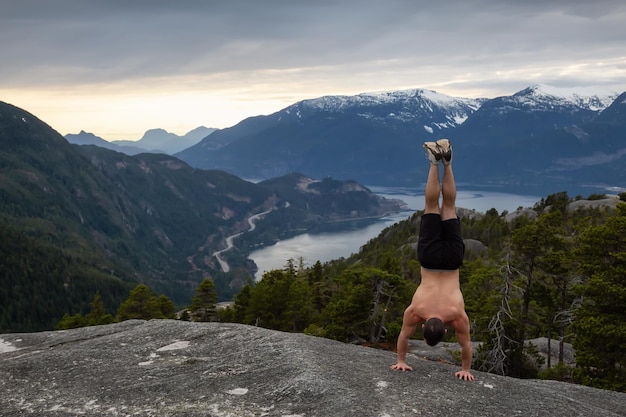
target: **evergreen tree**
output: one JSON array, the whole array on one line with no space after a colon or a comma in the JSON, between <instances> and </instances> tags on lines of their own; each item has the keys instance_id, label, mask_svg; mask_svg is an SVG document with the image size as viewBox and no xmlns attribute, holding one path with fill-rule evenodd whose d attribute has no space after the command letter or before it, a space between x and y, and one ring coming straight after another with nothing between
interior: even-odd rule
<instances>
[{"instance_id":1,"label":"evergreen tree","mask_svg":"<svg viewBox=\"0 0 626 417\"><path fill-rule=\"evenodd\" d=\"M216 312L217 294L214 283L211 279L207 278L202 281L202 283L197 287L195 295L192 300L192 304L189 308L194 321L207 322L216 320Z\"/></svg>"},{"instance_id":2,"label":"evergreen tree","mask_svg":"<svg viewBox=\"0 0 626 417\"><path fill-rule=\"evenodd\" d=\"M144 284L140 284L131 291L128 299L119 307L117 315L119 321L122 321L132 319L142 319L146 320L167 318L162 309L163 304L164 306L164 300L158 299L150 289Z\"/></svg>"},{"instance_id":3,"label":"evergreen tree","mask_svg":"<svg viewBox=\"0 0 626 417\"><path fill-rule=\"evenodd\" d=\"M106 313L102 299L99 293L96 293L92 302L90 312L85 316L78 314L72 316L65 314L56 326L55 329L60 330L84 327L90 326L110 324L114 322L114 317L110 314Z\"/></svg>"},{"instance_id":4,"label":"evergreen tree","mask_svg":"<svg viewBox=\"0 0 626 417\"><path fill-rule=\"evenodd\" d=\"M408 287L400 277L377 268L367 267L355 267L343 271L338 279L340 284L323 310L320 319L320 327L324 329L324 334L330 338L343 341L358 340L362 341L377 342L381 341L386 332L388 317L401 321L404 310L410 299Z\"/></svg>"},{"instance_id":5,"label":"evergreen tree","mask_svg":"<svg viewBox=\"0 0 626 417\"><path fill-rule=\"evenodd\" d=\"M536 298L533 292L537 292L537 275L543 272L544 259L553 249L562 247L562 214L558 211L553 211L541 216L527 225L519 228L514 231L511 239L516 269L521 272L524 279L522 284L523 292L523 298L518 342L523 342L526 338L529 326L537 327L536 317L531 317L531 304Z\"/></svg>"},{"instance_id":6,"label":"evergreen tree","mask_svg":"<svg viewBox=\"0 0 626 417\"><path fill-rule=\"evenodd\" d=\"M488 329L491 318L498 312L501 306L502 298L496 289L499 289L503 282L502 274L498 267L491 262L480 259L472 261L465 261L463 267L460 271L461 286L465 302L465 309L471 321L472 329L472 340L483 342L490 339L491 335Z\"/></svg>"},{"instance_id":7,"label":"evergreen tree","mask_svg":"<svg viewBox=\"0 0 626 417\"><path fill-rule=\"evenodd\" d=\"M288 291L287 296L286 310L284 314L284 329L293 332L301 332L311 323L315 320L316 314L314 307L312 290L308 282L303 276L298 276L292 283Z\"/></svg>"},{"instance_id":8,"label":"evergreen tree","mask_svg":"<svg viewBox=\"0 0 626 417\"><path fill-rule=\"evenodd\" d=\"M295 270L287 269L285 270L274 270L266 272L263 277L251 291L250 297L244 320L244 323L261 326L267 328L286 331L291 330L283 316L287 310L288 296L291 285L295 280Z\"/></svg>"},{"instance_id":9,"label":"evergreen tree","mask_svg":"<svg viewBox=\"0 0 626 417\"><path fill-rule=\"evenodd\" d=\"M157 299L158 308L161 313L162 317L157 318L164 318L171 319L175 318L175 305L168 297L164 295L160 295Z\"/></svg>"},{"instance_id":10,"label":"evergreen tree","mask_svg":"<svg viewBox=\"0 0 626 417\"><path fill-rule=\"evenodd\" d=\"M575 335L573 344L576 350L576 367L573 378L578 382L600 388L622 391L626 391L626 356L623 351L626 344L626 204L620 204L617 208L616 213L603 224L590 227L580 235L575 253L582 273L586 280L579 288L583 298L582 305L575 315L573 326Z\"/></svg>"},{"instance_id":11,"label":"evergreen tree","mask_svg":"<svg viewBox=\"0 0 626 417\"><path fill-rule=\"evenodd\" d=\"M325 269L319 259L307 273L308 282L312 295L313 308L316 315L319 315L323 308L328 302L331 296L331 287L329 278L325 275Z\"/></svg>"},{"instance_id":12,"label":"evergreen tree","mask_svg":"<svg viewBox=\"0 0 626 417\"><path fill-rule=\"evenodd\" d=\"M246 312L249 306L251 295L253 288L250 284L246 284L242 289L236 296L232 307L233 311L233 321L239 323L244 323L246 316Z\"/></svg>"},{"instance_id":13,"label":"evergreen tree","mask_svg":"<svg viewBox=\"0 0 626 417\"><path fill-rule=\"evenodd\" d=\"M78 313L74 315L70 315L66 313L55 327L55 330L64 330L84 327L87 326L85 317Z\"/></svg>"},{"instance_id":14,"label":"evergreen tree","mask_svg":"<svg viewBox=\"0 0 626 417\"><path fill-rule=\"evenodd\" d=\"M548 339L548 348L547 365L549 369L552 365L551 357L553 336L558 337L558 350L559 364L563 367L564 357L564 343L569 330L569 326L573 319L573 313L581 299L574 296L572 289L579 280L578 275L573 272L574 265L570 254L572 249L568 246L547 255L544 270L546 274L544 281L540 283L540 288L538 292L537 301L545 310L546 335Z\"/></svg>"},{"instance_id":15,"label":"evergreen tree","mask_svg":"<svg viewBox=\"0 0 626 417\"><path fill-rule=\"evenodd\" d=\"M86 320L87 326L101 325L113 323L115 318L110 314L105 311L104 304L101 297L97 292L91 304L91 310L85 318Z\"/></svg>"}]
</instances>

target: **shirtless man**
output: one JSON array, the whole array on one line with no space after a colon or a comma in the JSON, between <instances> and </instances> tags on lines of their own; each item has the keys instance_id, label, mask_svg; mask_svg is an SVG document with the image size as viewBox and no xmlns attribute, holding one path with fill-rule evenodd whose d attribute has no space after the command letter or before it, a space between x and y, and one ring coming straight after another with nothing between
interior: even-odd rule
<instances>
[{"instance_id":1,"label":"shirtless man","mask_svg":"<svg viewBox=\"0 0 626 417\"><path fill-rule=\"evenodd\" d=\"M474 377L471 373L472 352L469 319L465 311L463 295L460 290L459 275L459 267L463 264L464 246L455 206L456 188L451 164L452 156L452 148L448 139L441 139L436 142L425 142L424 147L431 163L425 190L425 210L421 219L418 246L418 257L421 264L421 282L404 314L402 328L397 341L398 362L390 368L404 371L413 369L405 362L410 338L416 330L418 324L422 322L423 338L429 345L434 346L441 341L446 331L443 324L448 324L455 329L457 341L461 347L462 369L454 375L463 380L473 381ZM442 203L439 207L440 184L439 179L439 165L442 161L444 170L441 191Z\"/></svg>"}]
</instances>

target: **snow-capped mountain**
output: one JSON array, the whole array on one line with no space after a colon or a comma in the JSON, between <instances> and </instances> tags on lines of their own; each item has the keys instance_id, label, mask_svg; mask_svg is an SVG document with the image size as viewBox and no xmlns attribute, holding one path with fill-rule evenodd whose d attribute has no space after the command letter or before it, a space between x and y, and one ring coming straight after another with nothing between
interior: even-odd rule
<instances>
[{"instance_id":1,"label":"snow-capped mountain","mask_svg":"<svg viewBox=\"0 0 626 417\"><path fill-rule=\"evenodd\" d=\"M458 127L487 99L473 99L454 97L428 90L413 89L398 91L367 93L352 96L328 96L300 101L271 115L249 118L230 128L213 133L210 137L176 155L195 166L202 167L216 166L234 172L239 172L236 166L242 158L258 145L258 134L268 142L259 156L269 153L279 155L304 140L309 145L294 151L297 155L307 149L325 153L342 148L361 148L359 152L367 151L363 147L375 147L383 143L399 144L408 140L416 144L411 138L444 134L446 130ZM307 168L285 154L287 159L259 167L263 178L268 178L279 172L283 174L292 169ZM268 154L268 160L274 160L272 156ZM255 160L255 155L251 153L250 158ZM332 137L338 134L342 139ZM254 165L261 163L250 161Z\"/></svg>"},{"instance_id":2,"label":"snow-capped mountain","mask_svg":"<svg viewBox=\"0 0 626 417\"><path fill-rule=\"evenodd\" d=\"M409 167L414 176L414 159L424 140L443 135L461 125L486 99L467 99L447 96L433 91L415 89L411 90L361 94L354 96L327 96L298 102L271 115L247 119L235 126L215 132L209 138L175 155L196 167L222 169L246 178L269 178L292 172L308 172L317 177L331 176L348 179L375 177L382 181L394 174L380 164Z\"/></svg>"},{"instance_id":3,"label":"snow-capped mountain","mask_svg":"<svg viewBox=\"0 0 626 417\"><path fill-rule=\"evenodd\" d=\"M298 102L271 115L247 119L235 126L214 133L208 138L175 155L195 167L222 169L244 178L271 178L290 172L299 172L315 178L332 177L339 179L353 179L368 185L409 185L423 183L428 166L424 164L422 142L445 137L452 139L455 150L455 172L468 181L502 185L513 184L542 185L572 181L595 181L606 176L607 166L601 174L592 172L596 167L586 161L577 172L563 170L578 166L570 162L587 155L595 142L613 149L626 149L626 135L599 134L596 119L609 105L618 121L626 106L614 107L618 94L594 89L564 89L535 84L512 95L486 99L472 99L452 97L434 91L419 89L361 94L353 96L327 96ZM570 163L565 168L558 160Z\"/></svg>"},{"instance_id":4,"label":"snow-capped mountain","mask_svg":"<svg viewBox=\"0 0 626 417\"><path fill-rule=\"evenodd\" d=\"M515 101L529 110L534 111L542 111L555 106L573 106L582 109L596 112L604 110L616 99L619 94L615 92L603 91L596 88L585 87L573 88L561 88L540 84L536 84L521 91L510 97Z\"/></svg>"},{"instance_id":5,"label":"snow-capped mountain","mask_svg":"<svg viewBox=\"0 0 626 417\"><path fill-rule=\"evenodd\" d=\"M353 96L328 96L300 101L273 114L248 118L232 127L214 132L198 143L174 155L195 167L205 169L221 169L243 178L266 179L297 171L313 178L353 179L368 185L415 185L423 182L428 165L424 163L422 142L445 137L452 139L455 151L455 173L469 183L486 183L506 187L512 184L553 187L574 182L599 183L610 177L611 185L626 186L626 174L619 166L626 166L626 106L616 93L592 89L565 89L535 84L512 95L493 98L471 99L448 96L434 91L420 89L365 93ZM611 157L588 158L600 143L604 152L611 152ZM600 166L592 161L611 161ZM577 164L578 158L586 158L583 163ZM602 117L606 108L608 117Z\"/></svg>"},{"instance_id":6,"label":"snow-capped mountain","mask_svg":"<svg viewBox=\"0 0 626 417\"><path fill-rule=\"evenodd\" d=\"M285 112L289 114L294 113L300 117L303 111L344 112L354 111L361 117L374 119L383 122L392 120L409 123L422 121L426 119L428 123L423 127L432 134L433 130L458 126L464 122L470 114L477 110L486 99L476 99L453 97L430 90L418 89L407 90L363 93L355 96L327 96L302 101L287 108Z\"/></svg>"},{"instance_id":7,"label":"snow-capped mountain","mask_svg":"<svg viewBox=\"0 0 626 417\"><path fill-rule=\"evenodd\" d=\"M477 157L479 153L484 153L483 146L488 147L487 154L504 147L527 146L531 142L546 134L550 135L559 129L579 130L582 125L593 120L617 98L617 93L586 89L566 89L540 85L534 85L509 96L503 96L485 101L457 131L462 141L460 149L464 147L470 155ZM549 138L543 145L551 147ZM485 170L490 168L482 166Z\"/></svg>"}]
</instances>

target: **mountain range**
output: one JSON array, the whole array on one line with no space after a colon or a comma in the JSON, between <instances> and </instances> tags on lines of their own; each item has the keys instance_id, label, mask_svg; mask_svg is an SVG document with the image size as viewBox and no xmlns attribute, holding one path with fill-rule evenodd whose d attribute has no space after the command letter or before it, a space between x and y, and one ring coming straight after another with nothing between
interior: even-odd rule
<instances>
[{"instance_id":1,"label":"mountain range","mask_svg":"<svg viewBox=\"0 0 626 417\"><path fill-rule=\"evenodd\" d=\"M505 189L528 187L539 193L555 192L588 185L600 188L623 187L626 182L626 93L622 94L585 89L561 89L543 85L534 85L512 95L488 99L472 99L452 97L432 91L420 89L379 93L366 93L353 96L329 96L298 102L271 115L251 117L229 128L219 130L175 155L195 167L221 169L243 178L267 179L291 172L301 172L314 178L329 177L354 180L367 185L413 186L424 182L428 166L424 163L423 142L446 137L452 140L455 152L454 168L460 182Z\"/></svg>"},{"instance_id":2,"label":"mountain range","mask_svg":"<svg viewBox=\"0 0 626 417\"><path fill-rule=\"evenodd\" d=\"M455 152L455 169L459 182L477 187L547 194L564 190L574 193L584 190L590 191L621 190L626 182L624 158L626 154L626 110L624 94L591 88L564 89L545 85L533 85L510 96L477 99L453 97L430 90L418 89L361 94L353 96L326 96L298 102L271 115L250 117L227 129L199 128L189 133L191 145L181 150L185 142L160 129L150 130L139 142L125 141L108 142L84 132L65 136L72 143L92 143L129 154L160 148L197 168L223 170L240 177L261 180L297 171L314 178L353 179L362 184L392 186L416 186L424 181L426 173L422 143L444 137L452 139ZM148 140L160 131L160 141ZM203 138L190 134L207 132Z\"/></svg>"},{"instance_id":3,"label":"mountain range","mask_svg":"<svg viewBox=\"0 0 626 417\"><path fill-rule=\"evenodd\" d=\"M124 153L128 155L135 155L139 153L158 153L173 154L183 150L193 145L218 129L200 126L181 136L175 134L159 128L146 131L142 138L136 141L130 140L122 140L108 141L91 133L82 131L77 134L70 134L64 135L68 142L80 145L94 145Z\"/></svg>"}]
</instances>

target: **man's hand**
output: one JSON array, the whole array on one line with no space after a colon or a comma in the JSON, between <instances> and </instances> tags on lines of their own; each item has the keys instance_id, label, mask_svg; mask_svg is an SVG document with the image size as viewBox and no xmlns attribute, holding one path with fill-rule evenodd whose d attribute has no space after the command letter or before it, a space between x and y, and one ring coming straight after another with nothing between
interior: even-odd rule
<instances>
[{"instance_id":1,"label":"man's hand","mask_svg":"<svg viewBox=\"0 0 626 417\"><path fill-rule=\"evenodd\" d=\"M467 371L462 370L455 373L455 377L456 377L462 380L473 381L474 381L474 376L468 371Z\"/></svg>"},{"instance_id":2,"label":"man's hand","mask_svg":"<svg viewBox=\"0 0 626 417\"><path fill-rule=\"evenodd\" d=\"M399 362L396 364L391 366L390 368L393 369L404 371L409 370L407 371L411 371L414 370L410 366L403 362Z\"/></svg>"}]
</instances>

